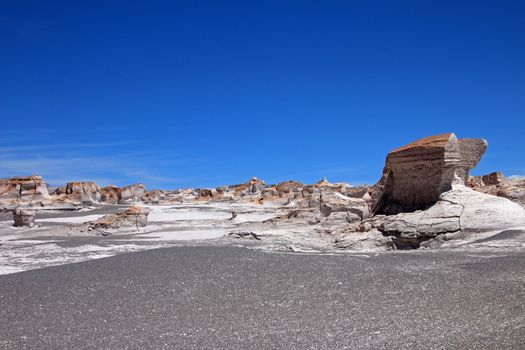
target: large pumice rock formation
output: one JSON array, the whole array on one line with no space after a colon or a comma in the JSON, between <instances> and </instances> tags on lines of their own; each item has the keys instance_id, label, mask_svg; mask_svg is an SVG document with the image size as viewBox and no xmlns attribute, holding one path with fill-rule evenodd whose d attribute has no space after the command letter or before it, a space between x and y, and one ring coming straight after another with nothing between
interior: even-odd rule
<instances>
[{"instance_id":1,"label":"large pumice rock formation","mask_svg":"<svg viewBox=\"0 0 525 350\"><path fill-rule=\"evenodd\" d=\"M408 145L396 149L388 154L382 177L379 183L382 188L379 198L373 210L375 214L393 214L427 208L438 200L441 194L452 189L453 185L460 184L466 185L469 175L469 170L476 166L487 148L487 142L483 139L459 139L452 133L448 133L418 140Z\"/></svg>"},{"instance_id":2,"label":"large pumice rock formation","mask_svg":"<svg viewBox=\"0 0 525 350\"><path fill-rule=\"evenodd\" d=\"M525 227L525 208L507 199L478 192L466 186L469 176L469 172L480 160L487 146L486 140L480 139L457 139L454 134L444 134L423 139L392 151L388 156L381 181L376 186L380 195L374 209L376 215L353 228L353 232L371 232L377 230L387 237L391 237L395 247L401 249L438 246L447 241L455 239L475 240L481 234L496 234L505 230ZM351 234L342 237L340 245L350 247L356 242L360 235ZM471 178L469 184L478 183ZM502 176L493 176L501 181Z\"/></svg>"}]
</instances>

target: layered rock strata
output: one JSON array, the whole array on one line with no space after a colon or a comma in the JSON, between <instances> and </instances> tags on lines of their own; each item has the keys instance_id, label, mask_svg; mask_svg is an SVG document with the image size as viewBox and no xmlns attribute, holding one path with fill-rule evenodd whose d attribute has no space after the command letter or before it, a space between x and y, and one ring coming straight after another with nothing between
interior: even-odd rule
<instances>
[{"instance_id":1,"label":"layered rock strata","mask_svg":"<svg viewBox=\"0 0 525 350\"><path fill-rule=\"evenodd\" d=\"M487 142L482 139L458 139L453 133L449 133L425 138L394 150L388 154L382 177L379 183L381 190L376 204L373 211L377 214L393 214L427 208L438 200L440 195L444 192L451 190L454 184L466 184L468 179L469 171L479 162L487 147Z\"/></svg>"},{"instance_id":2,"label":"layered rock strata","mask_svg":"<svg viewBox=\"0 0 525 350\"><path fill-rule=\"evenodd\" d=\"M4 180L0 180L0 197L7 199L17 199L21 201L27 201L48 199L49 197L47 186L42 177L34 175L27 177L16 177Z\"/></svg>"},{"instance_id":3,"label":"layered rock strata","mask_svg":"<svg viewBox=\"0 0 525 350\"><path fill-rule=\"evenodd\" d=\"M342 230L336 245L342 247L353 247L359 245L364 232L369 239L376 239L378 244L391 244L382 239L377 239L379 232L384 237L390 238L394 248L402 249L438 246L447 241L458 239L475 239L486 234L494 234L506 230L525 227L525 210L519 205L507 199L481 193L480 188L487 188L485 182L497 184L488 187L501 187L504 182L502 174L495 173L483 178L471 178L468 173L480 160L487 146L486 140L480 139L457 139L454 134L445 134L423 139L392 151L388 156L381 181L367 192L369 196L378 198L374 208L374 216L357 224L351 225ZM472 187L477 187L478 192L466 186L467 182Z\"/></svg>"}]
</instances>

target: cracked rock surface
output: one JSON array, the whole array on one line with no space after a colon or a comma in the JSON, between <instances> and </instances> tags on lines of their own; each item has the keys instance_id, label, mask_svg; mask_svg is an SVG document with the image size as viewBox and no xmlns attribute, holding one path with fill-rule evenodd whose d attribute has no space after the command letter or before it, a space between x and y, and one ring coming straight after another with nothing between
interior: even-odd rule
<instances>
[{"instance_id":1,"label":"cracked rock surface","mask_svg":"<svg viewBox=\"0 0 525 350\"><path fill-rule=\"evenodd\" d=\"M377 217L376 221L380 222L378 228L385 236L393 236L400 247L417 248L421 242L443 235L440 239L446 240L484 232L499 231L521 226L525 226L525 210L519 205L507 199L493 196L478 192L464 186L459 185L442 194L437 202L426 210Z\"/></svg>"}]
</instances>

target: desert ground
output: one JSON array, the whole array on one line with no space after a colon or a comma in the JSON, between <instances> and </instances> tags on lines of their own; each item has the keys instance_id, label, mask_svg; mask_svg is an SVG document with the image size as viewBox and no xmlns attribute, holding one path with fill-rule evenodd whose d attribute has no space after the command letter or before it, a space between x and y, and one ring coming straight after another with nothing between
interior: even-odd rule
<instances>
[{"instance_id":1,"label":"desert ground","mask_svg":"<svg viewBox=\"0 0 525 350\"><path fill-rule=\"evenodd\" d=\"M498 250L490 251L439 250L429 251L401 251L384 253L338 254L271 251L228 246L204 245L156 249L0 276L0 308L2 312L2 329L0 347L4 349L142 349L146 348L169 349L522 349L524 344L525 254L521 251Z\"/></svg>"}]
</instances>

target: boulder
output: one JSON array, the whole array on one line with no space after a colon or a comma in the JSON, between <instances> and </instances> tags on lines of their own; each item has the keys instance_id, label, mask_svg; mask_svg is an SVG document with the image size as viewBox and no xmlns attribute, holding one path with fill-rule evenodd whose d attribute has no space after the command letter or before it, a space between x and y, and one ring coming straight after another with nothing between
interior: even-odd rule
<instances>
[{"instance_id":1,"label":"boulder","mask_svg":"<svg viewBox=\"0 0 525 350\"><path fill-rule=\"evenodd\" d=\"M83 231L94 231L115 230L125 228L136 227L137 231L141 227L146 227L149 213L149 209L137 206L133 206L122 213L106 215L94 221L76 225L72 225L71 227L76 227ZM108 232L101 232L104 236Z\"/></svg>"},{"instance_id":2,"label":"boulder","mask_svg":"<svg viewBox=\"0 0 525 350\"><path fill-rule=\"evenodd\" d=\"M119 204L126 203L131 203L140 202L144 200L144 198L146 191L145 186L140 183L138 184L131 185L121 188L121 192L119 202Z\"/></svg>"},{"instance_id":3,"label":"boulder","mask_svg":"<svg viewBox=\"0 0 525 350\"><path fill-rule=\"evenodd\" d=\"M60 196L61 195L65 195L66 193L66 187L62 186L58 187L56 187L53 193L56 195Z\"/></svg>"},{"instance_id":4,"label":"boulder","mask_svg":"<svg viewBox=\"0 0 525 350\"><path fill-rule=\"evenodd\" d=\"M134 206L125 211L124 216L124 221L129 223L131 220L131 223L136 225L138 229L138 227L145 227L147 224L148 217L150 210L147 208L136 206Z\"/></svg>"},{"instance_id":5,"label":"boulder","mask_svg":"<svg viewBox=\"0 0 525 350\"><path fill-rule=\"evenodd\" d=\"M68 198L80 201L83 206L90 206L101 201L101 188L94 182L70 182L66 184L65 193Z\"/></svg>"},{"instance_id":6,"label":"boulder","mask_svg":"<svg viewBox=\"0 0 525 350\"><path fill-rule=\"evenodd\" d=\"M359 186L355 187L348 187L341 193L348 197L355 198L362 198L366 195L368 195L369 189L370 186Z\"/></svg>"},{"instance_id":7,"label":"boulder","mask_svg":"<svg viewBox=\"0 0 525 350\"><path fill-rule=\"evenodd\" d=\"M332 183L327 187L329 187L334 190L343 194L347 191L348 188L352 188L353 186L347 183L343 182L338 182L340 183Z\"/></svg>"},{"instance_id":8,"label":"boulder","mask_svg":"<svg viewBox=\"0 0 525 350\"><path fill-rule=\"evenodd\" d=\"M159 190L150 190L152 191L147 191L145 195L144 200L147 203L158 204L163 200L165 199L165 195L164 195L163 191Z\"/></svg>"},{"instance_id":9,"label":"boulder","mask_svg":"<svg viewBox=\"0 0 525 350\"><path fill-rule=\"evenodd\" d=\"M121 200L121 195L122 191L119 187L113 186L108 186L101 189L101 202L111 204L118 204Z\"/></svg>"},{"instance_id":10,"label":"boulder","mask_svg":"<svg viewBox=\"0 0 525 350\"><path fill-rule=\"evenodd\" d=\"M275 187L273 186L269 187L266 187L262 192L262 198L266 201L270 201L279 199L279 193Z\"/></svg>"},{"instance_id":11,"label":"boulder","mask_svg":"<svg viewBox=\"0 0 525 350\"><path fill-rule=\"evenodd\" d=\"M35 226L35 222L34 221L35 215L34 211L18 207L13 211L13 215L14 225L12 226L19 227L29 227L31 228Z\"/></svg>"},{"instance_id":12,"label":"boulder","mask_svg":"<svg viewBox=\"0 0 525 350\"><path fill-rule=\"evenodd\" d=\"M291 193L293 197L293 191L302 189L303 185L302 183L297 181L291 180L287 181L285 181L278 184L275 187L280 196L285 196Z\"/></svg>"},{"instance_id":13,"label":"boulder","mask_svg":"<svg viewBox=\"0 0 525 350\"><path fill-rule=\"evenodd\" d=\"M470 176L467 182L467 185L472 188L480 187L485 186L485 185L481 176Z\"/></svg>"},{"instance_id":14,"label":"boulder","mask_svg":"<svg viewBox=\"0 0 525 350\"><path fill-rule=\"evenodd\" d=\"M487 175L482 176L482 180L484 185L496 185L501 184L505 182L505 178L502 172L494 172Z\"/></svg>"},{"instance_id":15,"label":"boulder","mask_svg":"<svg viewBox=\"0 0 525 350\"><path fill-rule=\"evenodd\" d=\"M302 197L308 199L314 197L315 194L319 195L319 191L318 188L314 185L304 185L302 189Z\"/></svg>"},{"instance_id":16,"label":"boulder","mask_svg":"<svg viewBox=\"0 0 525 350\"><path fill-rule=\"evenodd\" d=\"M260 193L265 187L265 182L262 180L254 176L255 177L252 177L248 183L248 191L251 193Z\"/></svg>"},{"instance_id":17,"label":"boulder","mask_svg":"<svg viewBox=\"0 0 525 350\"><path fill-rule=\"evenodd\" d=\"M296 189L291 193L291 197L295 200L298 200L303 199L303 193L302 189Z\"/></svg>"},{"instance_id":18,"label":"boulder","mask_svg":"<svg viewBox=\"0 0 525 350\"><path fill-rule=\"evenodd\" d=\"M229 186L227 188L234 191L234 195L238 197L253 194L260 194L264 190L266 186L264 181L254 176L248 182L241 184Z\"/></svg>"},{"instance_id":19,"label":"boulder","mask_svg":"<svg viewBox=\"0 0 525 350\"><path fill-rule=\"evenodd\" d=\"M209 200L213 198L213 190L211 189L197 189L197 195L196 199L199 200Z\"/></svg>"},{"instance_id":20,"label":"boulder","mask_svg":"<svg viewBox=\"0 0 525 350\"><path fill-rule=\"evenodd\" d=\"M458 139L452 132L422 139L394 150L387 156L382 178L379 182L380 192L377 202L373 210L375 214L393 214L427 208L437 202L441 194L452 189L455 184L466 184L469 176L469 171L479 162L487 147L487 142L483 139Z\"/></svg>"},{"instance_id":21,"label":"boulder","mask_svg":"<svg viewBox=\"0 0 525 350\"><path fill-rule=\"evenodd\" d=\"M330 187L332 184L328 181L326 177L325 176L322 180L318 181L315 185L315 187L319 188L326 187Z\"/></svg>"}]
</instances>

